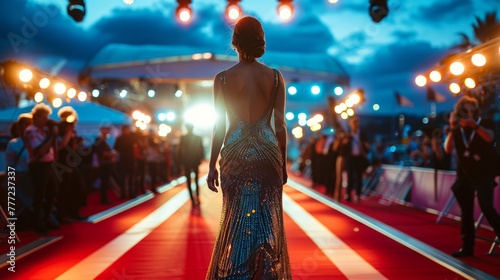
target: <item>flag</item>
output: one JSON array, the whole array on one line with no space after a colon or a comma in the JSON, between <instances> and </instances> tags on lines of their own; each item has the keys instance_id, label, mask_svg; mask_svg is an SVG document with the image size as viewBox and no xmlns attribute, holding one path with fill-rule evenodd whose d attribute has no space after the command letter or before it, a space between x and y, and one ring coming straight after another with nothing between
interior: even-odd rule
<instances>
[{"instance_id":1,"label":"flag","mask_svg":"<svg viewBox=\"0 0 500 280\"><path fill-rule=\"evenodd\" d=\"M395 97L398 105L404 107L412 107L414 106L413 102L406 97L401 95L397 90L395 93Z\"/></svg>"},{"instance_id":2,"label":"flag","mask_svg":"<svg viewBox=\"0 0 500 280\"><path fill-rule=\"evenodd\" d=\"M436 92L434 89L429 86L427 88L427 100L433 102L443 102L446 100L445 96L441 94Z\"/></svg>"}]
</instances>

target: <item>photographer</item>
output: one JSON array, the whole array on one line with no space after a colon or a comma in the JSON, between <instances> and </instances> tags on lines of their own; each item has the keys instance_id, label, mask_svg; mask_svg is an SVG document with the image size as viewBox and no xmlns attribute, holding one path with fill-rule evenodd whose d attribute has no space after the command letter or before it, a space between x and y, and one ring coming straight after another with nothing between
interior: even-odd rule
<instances>
[{"instance_id":1,"label":"photographer","mask_svg":"<svg viewBox=\"0 0 500 280\"><path fill-rule=\"evenodd\" d=\"M46 234L49 228L55 229L59 228L58 223L50 218L57 194L57 183L52 165L55 159L53 146L58 132L58 128L54 121L49 121L48 117L52 111L50 107L44 104L40 103L33 108L31 114L32 114L33 124L28 127L24 133L24 138L29 157L29 170L32 180L34 188L33 205L34 216L33 220L36 233L41 234Z\"/></svg>"},{"instance_id":2,"label":"photographer","mask_svg":"<svg viewBox=\"0 0 500 280\"><path fill-rule=\"evenodd\" d=\"M452 190L461 208L461 226L462 248L458 251L451 253L455 257L462 257L473 256L474 252L475 235L474 216L474 198L476 193L479 205L484 215L498 236L500 236L500 217L493 206L493 190L496 185L494 168L499 168L492 163L492 158L496 152L493 145L494 141L493 124L491 121L481 119L480 114L479 104L477 100L469 96L464 96L457 103L449 118L450 128L445 141L444 148L445 152L449 154L455 149L458 157L457 178L452 187Z\"/></svg>"},{"instance_id":3,"label":"photographer","mask_svg":"<svg viewBox=\"0 0 500 280\"><path fill-rule=\"evenodd\" d=\"M77 135L75 130L78 119L77 113L71 106L67 106L60 109L58 113L60 120L58 125L59 131L59 135L57 143L58 150L56 160L58 163L58 168L56 168L56 175L59 182L59 192L57 202L57 217L60 223L69 223L73 219L80 220L85 218L79 214L80 209L85 203L85 188L83 175L81 171L81 165L84 155L82 151L78 150Z\"/></svg>"}]
</instances>

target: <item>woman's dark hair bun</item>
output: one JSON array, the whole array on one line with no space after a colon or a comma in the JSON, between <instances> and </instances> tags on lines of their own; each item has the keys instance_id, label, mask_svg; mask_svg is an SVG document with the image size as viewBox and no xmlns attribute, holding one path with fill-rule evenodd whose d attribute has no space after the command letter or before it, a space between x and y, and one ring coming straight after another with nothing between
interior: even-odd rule
<instances>
[{"instance_id":1,"label":"woman's dark hair bun","mask_svg":"<svg viewBox=\"0 0 500 280\"><path fill-rule=\"evenodd\" d=\"M235 27L233 35L232 43L243 57L245 59L250 60L254 60L257 58L262 57L265 52L265 47L264 32L261 24L256 18L252 17L244 17L238 21Z\"/></svg>"}]
</instances>

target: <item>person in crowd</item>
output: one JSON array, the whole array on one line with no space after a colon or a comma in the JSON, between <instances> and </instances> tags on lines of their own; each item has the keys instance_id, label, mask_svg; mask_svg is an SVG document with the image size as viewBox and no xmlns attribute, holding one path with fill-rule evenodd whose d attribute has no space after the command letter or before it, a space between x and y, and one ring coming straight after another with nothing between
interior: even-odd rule
<instances>
[{"instance_id":1,"label":"person in crowd","mask_svg":"<svg viewBox=\"0 0 500 280\"><path fill-rule=\"evenodd\" d=\"M463 96L456 104L449 118L450 129L445 140L444 151L450 155L454 149L457 153L457 176L452 188L453 193L461 209L461 233L462 245L461 249L452 253L453 257L464 257L473 256L474 252L475 238L474 201L476 196L480 208L496 235L500 237L500 217L493 205L493 192L496 185L495 180L498 164L493 164L496 153L494 143L493 123L489 120L480 118L479 102L475 98L468 96Z\"/></svg>"},{"instance_id":2,"label":"person in crowd","mask_svg":"<svg viewBox=\"0 0 500 280\"><path fill-rule=\"evenodd\" d=\"M160 145L159 140L152 135L153 132L151 131L149 136L146 139L145 146L143 152L143 154L146 166L147 174L149 178L149 185L152 192L156 194L158 193L157 189L158 177L158 171L160 160L161 162L162 153L160 150Z\"/></svg>"},{"instance_id":3,"label":"person in crowd","mask_svg":"<svg viewBox=\"0 0 500 280\"><path fill-rule=\"evenodd\" d=\"M312 188L320 186L325 186L326 176L326 157L323 152L327 137L324 134L320 133L312 144L311 165L311 170Z\"/></svg>"},{"instance_id":4,"label":"person in crowd","mask_svg":"<svg viewBox=\"0 0 500 280\"><path fill-rule=\"evenodd\" d=\"M33 107L32 112L33 124L27 127L24 133L24 138L25 144L29 157L29 170L33 184L34 189L33 200L33 221L36 234L46 234L49 229L58 229L60 227L53 214L54 206L57 197L58 189L58 183L55 176L53 165L55 159L54 148L58 132L58 128L56 123L48 118L52 111L48 105L40 103Z\"/></svg>"},{"instance_id":5,"label":"person in crowd","mask_svg":"<svg viewBox=\"0 0 500 280\"><path fill-rule=\"evenodd\" d=\"M186 177L186 182L189 192L191 200L193 206L200 206L198 177L199 173L199 166L204 158L204 150L202 141L201 137L193 133L193 126L190 122L185 125L187 133L181 136L179 144L179 157L184 174ZM195 194L194 195L191 187L192 181L191 174L194 173Z\"/></svg>"},{"instance_id":6,"label":"person in crowd","mask_svg":"<svg viewBox=\"0 0 500 280\"><path fill-rule=\"evenodd\" d=\"M134 156L136 164L136 178L135 180L136 190L140 190L142 194L146 193L145 183L146 169L146 164L144 155L144 151L147 146L147 139L141 132L137 132L136 135L137 142L133 149L134 153ZM130 194L131 198L136 197L137 193L132 193L134 194Z\"/></svg>"},{"instance_id":7,"label":"person in crowd","mask_svg":"<svg viewBox=\"0 0 500 280\"><path fill-rule=\"evenodd\" d=\"M28 164L29 158L24 139L22 136L27 128L32 124L32 115L29 113L24 113L19 115L17 121L12 124L11 129L11 134L13 138L8 141L5 153L5 161L7 169L6 172L10 172L9 168L15 170L15 177L16 195L19 199L18 203L16 203L16 217L19 217L25 208L32 209L33 193L33 187ZM24 227L28 227L29 225L23 221L19 220L18 227L22 222Z\"/></svg>"},{"instance_id":8,"label":"person in crowd","mask_svg":"<svg viewBox=\"0 0 500 280\"><path fill-rule=\"evenodd\" d=\"M134 155L134 147L138 144L135 136L131 130L130 125L123 125L121 128L121 135L117 137L115 143L114 148L118 153L118 169L120 181L120 187L121 197L123 200L126 196L126 191L128 186L128 193L131 198L136 196L137 192L135 181L136 179L136 159Z\"/></svg>"},{"instance_id":9,"label":"person in crowd","mask_svg":"<svg viewBox=\"0 0 500 280\"><path fill-rule=\"evenodd\" d=\"M280 72L257 61L265 52L264 30L256 18L247 16L240 19L235 25L232 43L239 55L239 62L229 69L217 74L214 80L214 104L218 118L214 128L207 180L208 188L214 192L218 192L219 174L216 164L220 153L220 185L223 195L223 210L217 239L213 252L206 279L292 279L291 270L284 229L282 200L283 186L287 181L286 159L287 143L286 123L284 119L285 103L285 89L284 80ZM226 132L226 115L229 121L229 127ZM270 123L274 114L274 131Z\"/></svg>"},{"instance_id":10,"label":"person in crowd","mask_svg":"<svg viewBox=\"0 0 500 280\"><path fill-rule=\"evenodd\" d=\"M56 177L59 182L59 189L57 203L57 217L60 223L69 223L74 219L80 220L85 218L80 213L80 208L85 205L86 196L83 175L79 166L82 162L83 158L82 152L78 150L77 141L76 126L78 119L78 115L72 106L65 106L58 111L58 115L60 119L58 126L59 134L57 145L57 152L55 169Z\"/></svg>"},{"instance_id":11,"label":"person in crowd","mask_svg":"<svg viewBox=\"0 0 500 280\"><path fill-rule=\"evenodd\" d=\"M344 136L342 140L342 144L345 148L345 158L346 162L348 179L345 197L345 201L351 201L353 191L355 191L355 201L360 202L362 186L362 180L363 174L369 164L367 153L369 152L370 146L365 133L360 128L360 119L356 116L349 118L349 126L350 130Z\"/></svg>"},{"instance_id":12,"label":"person in crowd","mask_svg":"<svg viewBox=\"0 0 500 280\"><path fill-rule=\"evenodd\" d=\"M110 137L111 127L105 125L100 127L100 134L96 139L93 146L98 159L98 171L100 182L100 202L103 204L110 204L111 202L108 197L108 191L110 184L110 180L112 179L114 164L117 156L117 152L111 148L111 147L106 140Z\"/></svg>"}]
</instances>

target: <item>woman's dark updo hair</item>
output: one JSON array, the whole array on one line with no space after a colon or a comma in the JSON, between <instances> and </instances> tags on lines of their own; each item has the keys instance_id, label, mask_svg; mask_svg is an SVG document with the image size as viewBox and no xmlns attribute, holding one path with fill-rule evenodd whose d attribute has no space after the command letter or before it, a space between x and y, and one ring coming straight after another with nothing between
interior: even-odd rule
<instances>
[{"instance_id":1,"label":"woman's dark updo hair","mask_svg":"<svg viewBox=\"0 0 500 280\"><path fill-rule=\"evenodd\" d=\"M255 61L255 59L260 57L265 53L265 48L264 31L261 24L257 19L253 17L248 16L240 19L237 23L234 29L232 40L232 44L237 50L240 55L244 60L251 61Z\"/></svg>"}]
</instances>

